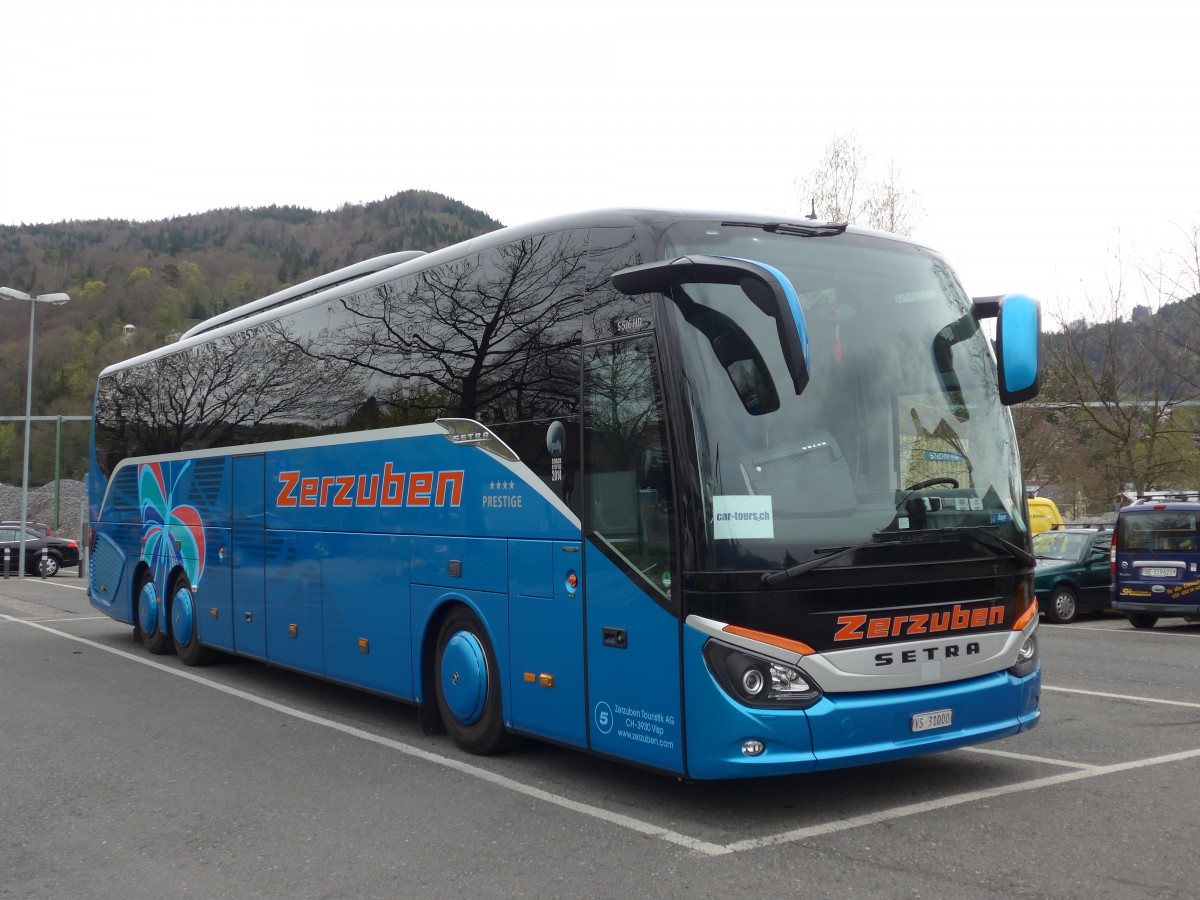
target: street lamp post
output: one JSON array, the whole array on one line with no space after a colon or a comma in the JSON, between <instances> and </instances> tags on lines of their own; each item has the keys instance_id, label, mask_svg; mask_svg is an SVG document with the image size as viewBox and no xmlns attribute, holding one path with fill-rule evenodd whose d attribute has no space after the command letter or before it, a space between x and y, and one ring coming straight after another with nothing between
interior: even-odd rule
<instances>
[{"instance_id":1,"label":"street lamp post","mask_svg":"<svg viewBox=\"0 0 1200 900\"><path fill-rule=\"evenodd\" d=\"M18 560L18 577L24 578L26 533L28 510L28 489L30 442L32 380L34 349L34 329L36 304L40 302L61 305L69 301L69 295L65 293L42 294L35 297L27 293L7 287L0 287L0 295L12 299L30 302L30 316L25 421L21 507L21 527Z\"/></svg>"},{"instance_id":2,"label":"street lamp post","mask_svg":"<svg viewBox=\"0 0 1200 900\"><path fill-rule=\"evenodd\" d=\"M1200 450L1200 433L1192 434L1192 439L1193 443L1197 450ZM1200 499L1200 483L1198 483L1198 499ZM1200 476L1200 464L1198 464L1198 476Z\"/></svg>"}]
</instances>

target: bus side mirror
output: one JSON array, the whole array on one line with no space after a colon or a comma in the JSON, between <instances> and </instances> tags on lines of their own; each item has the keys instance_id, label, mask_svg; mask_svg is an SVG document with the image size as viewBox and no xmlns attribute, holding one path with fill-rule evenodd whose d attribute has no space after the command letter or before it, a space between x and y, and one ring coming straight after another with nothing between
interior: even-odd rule
<instances>
[{"instance_id":1,"label":"bus side mirror","mask_svg":"<svg viewBox=\"0 0 1200 900\"><path fill-rule=\"evenodd\" d=\"M786 276L774 267L754 261L730 257L694 255L630 267L609 276L613 286L624 295L659 292L677 304L681 301L672 295L671 288L679 285L697 283L738 285L750 301L763 312L774 319L783 355L797 395L804 391L810 376L809 343L806 324L795 290Z\"/></svg>"},{"instance_id":2,"label":"bus side mirror","mask_svg":"<svg viewBox=\"0 0 1200 900\"><path fill-rule=\"evenodd\" d=\"M1015 294L1002 297L998 302L993 298L980 298L975 301L976 318L996 316L996 349L1000 399L1003 405L1011 405L1032 399L1040 392L1040 307L1037 301L1024 295Z\"/></svg>"}]
</instances>

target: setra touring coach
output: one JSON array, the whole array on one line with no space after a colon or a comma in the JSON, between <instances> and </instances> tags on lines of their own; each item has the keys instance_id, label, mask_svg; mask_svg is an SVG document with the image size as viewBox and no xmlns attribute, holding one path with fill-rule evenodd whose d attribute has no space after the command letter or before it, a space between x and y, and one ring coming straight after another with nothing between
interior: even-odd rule
<instances>
[{"instance_id":1,"label":"setra touring coach","mask_svg":"<svg viewBox=\"0 0 1200 900\"><path fill-rule=\"evenodd\" d=\"M1038 304L1022 295L972 300L940 254L904 238L811 219L616 209L508 228L427 254L406 252L332 273L203 321L172 344L106 368L97 381L90 476L90 603L133 629L150 653L175 652L189 666L232 653L414 703L422 725L474 753L495 753L528 736L694 780L802 773L913 756L1011 736L1038 724L1040 673L1029 520L1010 406L1038 393Z\"/></svg>"}]
</instances>

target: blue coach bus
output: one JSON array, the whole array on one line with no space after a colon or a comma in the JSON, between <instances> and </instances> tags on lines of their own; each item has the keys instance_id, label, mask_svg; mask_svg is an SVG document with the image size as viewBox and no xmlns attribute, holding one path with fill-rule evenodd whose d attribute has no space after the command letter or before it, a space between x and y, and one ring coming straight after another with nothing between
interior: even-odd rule
<instances>
[{"instance_id":1,"label":"blue coach bus","mask_svg":"<svg viewBox=\"0 0 1200 900\"><path fill-rule=\"evenodd\" d=\"M815 220L631 210L581 214L496 232L428 254L410 253L344 270L207 320L170 345L107 368L97 382L90 477L90 603L133 629L150 653L176 652L190 666L230 652L417 704L421 725L478 754L500 751L526 735L694 780L799 773L906 757L1006 737L1036 725L1039 715L1038 621L1020 462L1008 406L1037 394L1038 305L1024 296L970 300L941 256L905 239ZM994 343L979 324L995 317Z\"/></svg>"}]
</instances>

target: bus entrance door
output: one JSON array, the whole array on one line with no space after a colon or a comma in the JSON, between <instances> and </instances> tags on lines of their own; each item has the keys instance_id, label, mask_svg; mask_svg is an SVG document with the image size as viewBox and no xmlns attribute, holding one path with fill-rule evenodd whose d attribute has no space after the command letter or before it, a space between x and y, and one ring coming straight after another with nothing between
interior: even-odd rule
<instances>
[{"instance_id":1,"label":"bus entrance door","mask_svg":"<svg viewBox=\"0 0 1200 900\"><path fill-rule=\"evenodd\" d=\"M654 340L643 336L588 348L584 364L584 485L585 489L586 651L590 746L594 751L671 772L683 773L679 588L675 579L674 514L664 412L657 386Z\"/></svg>"},{"instance_id":2,"label":"bus entrance door","mask_svg":"<svg viewBox=\"0 0 1200 900\"><path fill-rule=\"evenodd\" d=\"M590 540L587 546L587 652L590 746L594 751L671 772L683 773L682 712L680 675L679 620L654 599Z\"/></svg>"},{"instance_id":3,"label":"bus entrance door","mask_svg":"<svg viewBox=\"0 0 1200 900\"><path fill-rule=\"evenodd\" d=\"M265 604L265 499L264 454L255 454L233 458L231 537L233 574L234 645L237 653L260 659L266 659Z\"/></svg>"}]
</instances>

